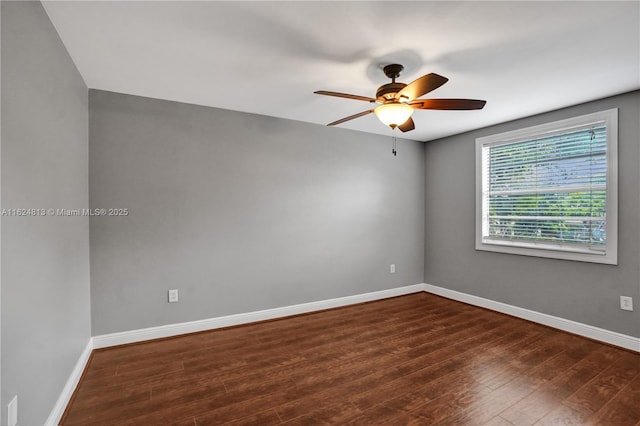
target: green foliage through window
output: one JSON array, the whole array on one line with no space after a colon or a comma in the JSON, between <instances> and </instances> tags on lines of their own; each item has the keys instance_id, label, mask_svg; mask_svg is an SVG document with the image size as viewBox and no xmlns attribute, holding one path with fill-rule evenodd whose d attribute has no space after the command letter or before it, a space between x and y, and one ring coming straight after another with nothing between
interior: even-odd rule
<instances>
[{"instance_id":1,"label":"green foliage through window","mask_svg":"<svg viewBox=\"0 0 640 426\"><path fill-rule=\"evenodd\" d=\"M586 127L528 140L491 145L483 148L483 165L486 169L485 205L488 209L488 238L500 240L520 240L524 241L587 245L596 250L606 245L606 212L607 154L606 127L603 122Z\"/></svg>"}]
</instances>

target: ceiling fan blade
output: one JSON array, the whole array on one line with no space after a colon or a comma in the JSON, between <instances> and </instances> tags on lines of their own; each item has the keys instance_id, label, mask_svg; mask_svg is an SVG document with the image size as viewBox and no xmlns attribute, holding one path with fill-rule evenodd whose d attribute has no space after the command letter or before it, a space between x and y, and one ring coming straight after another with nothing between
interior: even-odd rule
<instances>
[{"instance_id":1,"label":"ceiling fan blade","mask_svg":"<svg viewBox=\"0 0 640 426\"><path fill-rule=\"evenodd\" d=\"M351 99L364 101L369 102L375 102L377 101L373 98L362 96L342 93L338 92L324 91L315 91L314 93L316 94L332 96Z\"/></svg>"},{"instance_id":2,"label":"ceiling fan blade","mask_svg":"<svg viewBox=\"0 0 640 426\"><path fill-rule=\"evenodd\" d=\"M410 101L415 99L438 88L448 81L448 78L442 76L434 73L430 73L421 77L405 86L396 96L396 99L406 98Z\"/></svg>"},{"instance_id":3,"label":"ceiling fan blade","mask_svg":"<svg viewBox=\"0 0 640 426\"><path fill-rule=\"evenodd\" d=\"M398 126L398 130L399 129L403 132L411 131L411 130L415 129L415 124L412 118L410 116L402 125Z\"/></svg>"},{"instance_id":4,"label":"ceiling fan blade","mask_svg":"<svg viewBox=\"0 0 640 426\"><path fill-rule=\"evenodd\" d=\"M371 113L375 111L373 110L368 110L360 113L349 116L333 122L326 125L328 126L332 126L340 124L353 119L358 118Z\"/></svg>"},{"instance_id":5,"label":"ceiling fan blade","mask_svg":"<svg viewBox=\"0 0 640 426\"><path fill-rule=\"evenodd\" d=\"M471 110L482 109L487 102L483 100L463 99L418 99L410 102L411 106L416 109L445 110Z\"/></svg>"}]
</instances>

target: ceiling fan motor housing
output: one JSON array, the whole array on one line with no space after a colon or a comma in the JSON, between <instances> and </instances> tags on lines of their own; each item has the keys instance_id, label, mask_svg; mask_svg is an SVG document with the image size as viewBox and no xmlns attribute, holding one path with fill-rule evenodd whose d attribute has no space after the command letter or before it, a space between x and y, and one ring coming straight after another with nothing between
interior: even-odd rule
<instances>
[{"instance_id":1,"label":"ceiling fan motor housing","mask_svg":"<svg viewBox=\"0 0 640 426\"><path fill-rule=\"evenodd\" d=\"M395 99L397 93L407 85L403 83L398 83L392 82L394 83L389 83L381 86L377 89L376 96L377 99L383 102Z\"/></svg>"}]
</instances>

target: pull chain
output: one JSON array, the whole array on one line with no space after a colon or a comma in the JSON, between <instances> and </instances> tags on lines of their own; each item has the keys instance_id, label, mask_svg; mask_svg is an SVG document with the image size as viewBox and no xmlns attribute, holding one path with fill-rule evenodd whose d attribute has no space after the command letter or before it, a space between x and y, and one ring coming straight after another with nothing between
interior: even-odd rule
<instances>
[{"instance_id":1,"label":"pull chain","mask_svg":"<svg viewBox=\"0 0 640 426\"><path fill-rule=\"evenodd\" d=\"M394 156L397 156L397 148L396 133L396 129L394 126L393 131L393 141L392 152Z\"/></svg>"}]
</instances>

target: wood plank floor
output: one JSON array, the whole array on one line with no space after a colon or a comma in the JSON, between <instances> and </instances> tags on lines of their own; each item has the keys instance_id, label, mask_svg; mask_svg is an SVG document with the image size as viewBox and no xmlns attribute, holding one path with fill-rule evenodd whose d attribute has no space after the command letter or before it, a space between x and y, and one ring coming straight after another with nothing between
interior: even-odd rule
<instances>
[{"instance_id":1,"label":"wood plank floor","mask_svg":"<svg viewBox=\"0 0 640 426\"><path fill-rule=\"evenodd\" d=\"M281 425L324 425L329 424L370 425L605 425L609 426L640 425L640 355L519 319L425 293L415 294L283 319L95 351L63 418L62 425Z\"/></svg>"}]
</instances>

